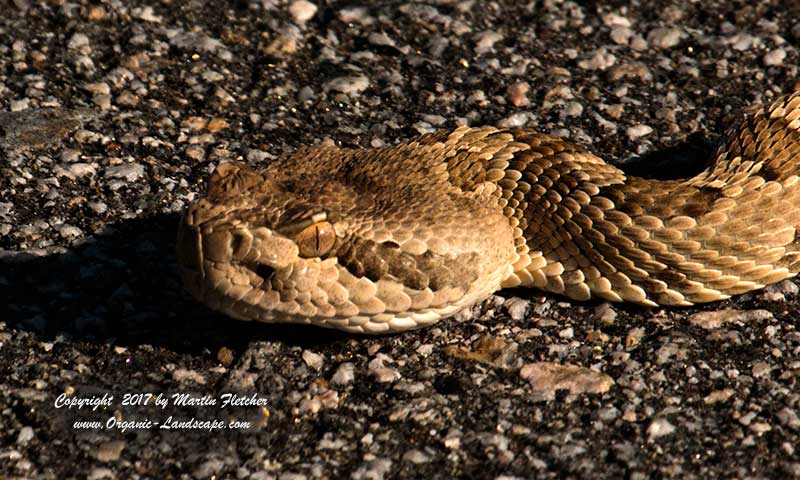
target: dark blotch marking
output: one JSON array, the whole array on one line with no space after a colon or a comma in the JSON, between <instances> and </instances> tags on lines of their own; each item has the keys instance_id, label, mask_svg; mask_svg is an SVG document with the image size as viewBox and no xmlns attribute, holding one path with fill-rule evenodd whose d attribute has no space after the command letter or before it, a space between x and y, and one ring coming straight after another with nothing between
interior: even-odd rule
<instances>
[{"instance_id":1,"label":"dark blotch marking","mask_svg":"<svg viewBox=\"0 0 800 480\"><path fill-rule=\"evenodd\" d=\"M421 255L413 255L402 251L395 242L378 243L358 238L352 238L338 243L326 257L336 257L339 263L356 276L369 278L372 282L391 275L410 288L421 290L428 287L435 291L445 287L455 287L468 288L471 283L481 275L477 254L473 253L456 256L436 255L429 251Z\"/></svg>"},{"instance_id":2,"label":"dark blotch marking","mask_svg":"<svg viewBox=\"0 0 800 480\"><path fill-rule=\"evenodd\" d=\"M722 195L720 189L711 187L703 187L690 197L693 199L682 207L682 214L691 217L696 218L711 211L713 207L713 203Z\"/></svg>"},{"instance_id":3,"label":"dark blotch marking","mask_svg":"<svg viewBox=\"0 0 800 480\"><path fill-rule=\"evenodd\" d=\"M775 181L781 179L781 174L774 169L769 166L761 168L757 175L762 177L766 181Z\"/></svg>"}]
</instances>

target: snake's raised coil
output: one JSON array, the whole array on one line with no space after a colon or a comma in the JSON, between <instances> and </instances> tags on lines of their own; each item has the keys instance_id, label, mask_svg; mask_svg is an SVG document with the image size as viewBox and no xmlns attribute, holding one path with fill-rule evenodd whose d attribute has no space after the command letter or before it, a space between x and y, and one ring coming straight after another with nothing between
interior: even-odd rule
<instances>
[{"instance_id":1,"label":"snake's raised coil","mask_svg":"<svg viewBox=\"0 0 800 480\"><path fill-rule=\"evenodd\" d=\"M408 143L368 150L329 147L303 148L259 171L234 163L221 164L210 178L207 195L190 206L180 225L177 256L188 289L207 306L239 319L304 323L359 332L378 333L427 326L483 299L502 287L529 286L583 300L593 297L651 305L687 305L718 300L794 276L800 269L800 92L744 115L718 148L713 165L691 179L662 181L630 177L580 146L535 131L464 127L420 137Z\"/></svg>"}]
</instances>

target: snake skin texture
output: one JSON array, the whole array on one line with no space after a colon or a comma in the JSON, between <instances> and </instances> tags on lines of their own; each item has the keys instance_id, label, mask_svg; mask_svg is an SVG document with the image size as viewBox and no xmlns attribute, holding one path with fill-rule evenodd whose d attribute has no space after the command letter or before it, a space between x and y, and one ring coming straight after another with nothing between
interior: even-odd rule
<instances>
[{"instance_id":1,"label":"snake skin texture","mask_svg":"<svg viewBox=\"0 0 800 480\"><path fill-rule=\"evenodd\" d=\"M584 301L593 297L649 305L689 305L723 299L794 276L800 269L800 177L800 92L763 107L752 108L724 138L709 169L690 179L665 181L630 177L582 147L551 136L524 129L464 128L425 135L408 143L367 150L330 147L304 148L259 170L235 163L221 164L209 180L207 195L190 206L180 223L177 247L180 270L189 291L206 305L238 319L313 324L355 332L384 333L426 326L474 304L502 287L528 286Z\"/></svg>"}]
</instances>

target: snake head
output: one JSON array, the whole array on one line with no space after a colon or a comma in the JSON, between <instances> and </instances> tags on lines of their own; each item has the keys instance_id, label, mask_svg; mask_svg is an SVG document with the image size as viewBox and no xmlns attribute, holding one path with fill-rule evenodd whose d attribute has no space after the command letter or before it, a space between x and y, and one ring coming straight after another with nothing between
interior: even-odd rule
<instances>
[{"instance_id":1,"label":"snake head","mask_svg":"<svg viewBox=\"0 0 800 480\"><path fill-rule=\"evenodd\" d=\"M465 218L451 213L451 205L440 205L442 199L425 198L423 192L380 197L334 178L294 172L290 179L269 169L257 171L241 164L221 164L210 178L206 196L193 203L182 217L177 244L178 262L185 285L194 296L212 308L239 319L272 322L308 323L355 332L377 333L421 327L458 311L492 292L510 272L509 260L514 248L507 219L498 208L478 216L478 227L465 226ZM440 228L429 226L437 214L444 218ZM495 235L481 235L481 225ZM422 217L406 213L418 209Z\"/></svg>"}]
</instances>

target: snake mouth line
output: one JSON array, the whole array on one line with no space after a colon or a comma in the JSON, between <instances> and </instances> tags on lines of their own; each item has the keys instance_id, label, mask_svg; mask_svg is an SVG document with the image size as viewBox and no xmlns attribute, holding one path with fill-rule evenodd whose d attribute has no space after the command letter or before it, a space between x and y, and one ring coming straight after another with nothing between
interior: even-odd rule
<instances>
[{"instance_id":1,"label":"snake mouth line","mask_svg":"<svg viewBox=\"0 0 800 480\"><path fill-rule=\"evenodd\" d=\"M321 327L344 330L352 333L375 334L382 334L420 328L456 313L469 305L472 301L458 302L438 308L426 309L421 311L373 315L360 312L353 315L335 315L331 317L310 316L277 308L271 309L259 308L258 302L252 299L264 298L261 296L278 293L261 287L279 273L275 268L264 264L247 264L221 263L206 259L199 264L192 265L184 264L178 268L188 291L196 298L212 309L243 321L258 321L268 323L281 323L285 322L316 325ZM220 278L229 275L246 275L255 280L250 285L240 285L230 289L219 289L216 285ZM201 254L191 258L200 259ZM481 296L488 293L482 291ZM264 279L263 283L257 279Z\"/></svg>"},{"instance_id":2,"label":"snake mouth line","mask_svg":"<svg viewBox=\"0 0 800 480\"><path fill-rule=\"evenodd\" d=\"M181 220L176 242L177 258L180 269L196 270L200 276L205 276L203 265L202 237L199 228L188 225L186 215Z\"/></svg>"}]
</instances>

